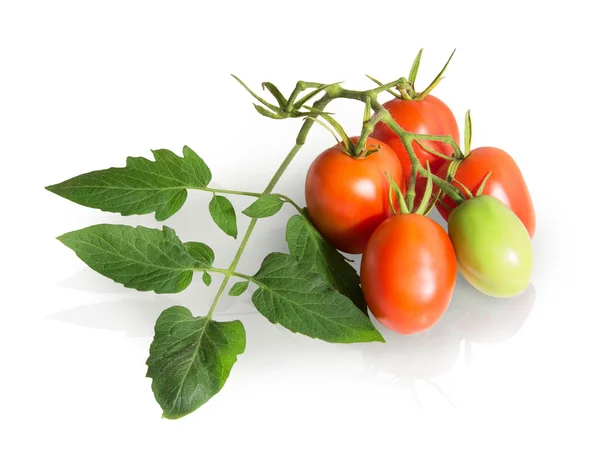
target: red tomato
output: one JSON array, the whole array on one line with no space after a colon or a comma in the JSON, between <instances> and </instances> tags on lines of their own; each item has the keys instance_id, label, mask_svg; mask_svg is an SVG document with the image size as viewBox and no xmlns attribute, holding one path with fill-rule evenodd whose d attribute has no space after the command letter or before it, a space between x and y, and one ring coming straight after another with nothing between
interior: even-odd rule
<instances>
[{"instance_id":1,"label":"red tomato","mask_svg":"<svg viewBox=\"0 0 600 472\"><path fill-rule=\"evenodd\" d=\"M458 144L459 138L459 130L454 115L444 102L430 94L421 100L407 100L395 98L383 104L393 118L404 130L415 133L422 134L451 135ZM399 137L386 124L378 122L371 137L381 140L390 146L400 158L407 186L411 177L412 165L407 152ZM432 172L434 173L444 164L445 160L426 151L417 143L413 141L413 148L418 159L425 168L428 160ZM453 152L452 146L434 141L423 141L424 144L436 151L448 156L452 156ZM425 187L426 179L419 175L416 184L417 202L421 200Z\"/></svg>"},{"instance_id":2,"label":"red tomato","mask_svg":"<svg viewBox=\"0 0 600 472\"><path fill-rule=\"evenodd\" d=\"M472 150L465 160L460 163L453 183L459 188L455 181L463 183L474 195L487 174L491 171L491 175L484 188L483 194L492 196L501 201L515 213L526 227L531 238L535 234L536 218L533 203L525 181L519 167L510 155L500 149L492 147L480 147ZM449 163L445 163L436 173L440 178L446 178ZM438 204L437 208L444 219L447 220L450 213L448 209ZM446 196L441 200L451 208L456 208L456 203Z\"/></svg>"},{"instance_id":3,"label":"red tomato","mask_svg":"<svg viewBox=\"0 0 600 472\"><path fill-rule=\"evenodd\" d=\"M448 308L456 280L457 266L455 254L451 241L441 226L430 218L420 215L408 214L393 216L381 224L373 234L363 255L360 274L362 286L366 301L374 316L386 327L403 334L411 334L425 330L436 324Z\"/></svg>"},{"instance_id":4,"label":"red tomato","mask_svg":"<svg viewBox=\"0 0 600 472\"><path fill-rule=\"evenodd\" d=\"M404 189L402 168L393 150L384 143L369 137L365 146L380 146L379 151L372 153L368 157L359 159L348 156L341 143L326 150L317 157L309 168L306 179L305 190L307 210L311 221L321 234L338 249L344 252L356 254L363 252L369 238L378 225L392 214L388 198L389 183L385 173L389 174ZM353 142L357 142L357 137L351 138Z\"/></svg>"}]
</instances>

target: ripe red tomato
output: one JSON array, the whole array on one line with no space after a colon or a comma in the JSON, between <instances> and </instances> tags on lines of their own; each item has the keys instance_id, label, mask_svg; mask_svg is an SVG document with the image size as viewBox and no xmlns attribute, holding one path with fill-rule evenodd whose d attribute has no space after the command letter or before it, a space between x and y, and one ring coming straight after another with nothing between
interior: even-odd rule
<instances>
[{"instance_id":1,"label":"ripe red tomato","mask_svg":"<svg viewBox=\"0 0 600 472\"><path fill-rule=\"evenodd\" d=\"M454 185L461 188L456 182L457 180L475 194L487 174L492 172L484 187L483 194L492 196L501 201L513 211L525 226L531 238L535 234L536 222L535 211L530 194L522 174L518 166L511 156L503 150L492 147L480 147L472 150L465 160L461 162L455 175ZM449 163L445 163L436 173L440 178L446 178ZM450 211L442 205L438 204L437 208L444 219L448 219ZM451 208L456 208L456 203L446 196L441 200Z\"/></svg>"},{"instance_id":2,"label":"ripe red tomato","mask_svg":"<svg viewBox=\"0 0 600 472\"><path fill-rule=\"evenodd\" d=\"M435 325L448 308L456 280L457 266L454 249L448 236L440 225L428 217L414 214L393 216L381 224L373 234L363 255L360 274L362 286L366 301L374 316L388 328L403 334L411 334L425 330Z\"/></svg>"},{"instance_id":3,"label":"ripe red tomato","mask_svg":"<svg viewBox=\"0 0 600 472\"><path fill-rule=\"evenodd\" d=\"M428 95L422 99L407 100L395 98L383 104L397 124L407 131L422 134L451 135L458 144L459 138L459 131L456 120L452 112L444 102L432 95ZM411 177L412 165L408 154L402 142L396 133L384 123L378 122L371 136L384 142L392 148L400 160L407 186ZM434 173L447 161L426 151L417 143L413 141L413 148L418 159L425 168L428 160L432 172ZM425 145L438 152L451 157L453 153L452 146L436 141L422 141ZM416 202L421 200L425 187L426 179L419 175L416 184Z\"/></svg>"},{"instance_id":4,"label":"ripe red tomato","mask_svg":"<svg viewBox=\"0 0 600 472\"><path fill-rule=\"evenodd\" d=\"M366 142L366 148L372 149L379 146L379 150L364 158L357 159L346 154L342 143L326 150L317 157L311 165L307 174L305 188L307 211L312 222L321 234L338 249L344 252L356 254L363 252L369 238L378 225L393 213L388 201L389 182L385 174L386 172L404 189L402 168L393 150L386 144L369 137ZM357 137L351 138L353 142L357 142Z\"/></svg>"}]
</instances>

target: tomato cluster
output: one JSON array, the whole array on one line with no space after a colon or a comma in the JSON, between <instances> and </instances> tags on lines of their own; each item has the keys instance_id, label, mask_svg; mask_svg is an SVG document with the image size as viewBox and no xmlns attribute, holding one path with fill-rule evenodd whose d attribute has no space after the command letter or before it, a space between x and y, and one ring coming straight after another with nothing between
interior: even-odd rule
<instances>
[{"instance_id":1,"label":"tomato cluster","mask_svg":"<svg viewBox=\"0 0 600 472\"><path fill-rule=\"evenodd\" d=\"M487 295L504 298L521 294L529 284L533 263L531 240L535 231L535 211L526 183L517 164L509 154L498 148L483 147L470 150L470 118L468 114L464 154L457 155L455 147L434 137L450 136L456 143L459 139L459 129L453 113L444 102L428 93L416 94L409 83L410 93L404 93L381 105L403 131L424 136L408 143L384 121L377 122L366 142L371 153L350 152L342 143L327 149L314 160L307 174L305 189L308 214L316 228L338 249L346 253L363 254L360 273L364 296L373 315L388 328L404 334L418 333L435 325L447 310L453 293L458 270L469 283ZM448 232L427 216L424 207L434 207L448 223ZM414 194L414 201L407 207L404 198L409 188ZM393 181L397 184L397 201L390 197Z\"/></svg>"}]
</instances>

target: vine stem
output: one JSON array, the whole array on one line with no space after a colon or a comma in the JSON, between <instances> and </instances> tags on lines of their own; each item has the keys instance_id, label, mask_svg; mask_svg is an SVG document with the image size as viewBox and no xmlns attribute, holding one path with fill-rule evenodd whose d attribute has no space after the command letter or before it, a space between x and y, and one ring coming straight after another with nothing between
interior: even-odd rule
<instances>
[{"instance_id":1,"label":"vine stem","mask_svg":"<svg viewBox=\"0 0 600 472\"><path fill-rule=\"evenodd\" d=\"M389 113L377 100L377 95L407 80L403 78L397 80L366 91L360 91L344 89L337 83L326 86L317 83L299 82L288 101L288 105L306 88L322 88L326 93L310 107L312 119L306 119L297 135L296 142L267 185L263 193L242 192L226 190L204 189L216 193L227 193L259 197L270 194L291 162L305 143L307 135L317 118L331 101L337 98L343 98L357 100L370 104L375 114L372 118L363 124L363 130L358 142L364 146L368 136L377 122L381 121L388 125L401 139L410 157L413 168L412 190L407 193L407 201L412 209L414 197L414 182L417 171L423 175L430 175L432 180L447 194L453 199L463 197L458 195L456 189L447 182L432 174L428 174L416 157L412 144L416 139L437 141L452 145L456 158L463 157L459 147L451 136L421 135L409 132L400 127L393 119ZM206 317L211 319L222 295L231 277L236 276L251 280L251 276L239 274L235 270L259 219L252 218L228 269L221 269L217 271L225 275ZM303 210L290 199L280 194L275 194L291 204L299 211ZM252 92L240 80L236 78L256 99L263 101Z\"/></svg>"},{"instance_id":2,"label":"vine stem","mask_svg":"<svg viewBox=\"0 0 600 472\"><path fill-rule=\"evenodd\" d=\"M197 188L197 190L205 191L211 193L222 194L239 195L252 197L259 198L264 195L263 193L242 191L238 191L226 189L218 189L206 187L207 188ZM274 193L273 195L292 205L297 211L301 213L302 209L296 202L289 197L283 194L279 193Z\"/></svg>"},{"instance_id":3,"label":"vine stem","mask_svg":"<svg viewBox=\"0 0 600 472\"><path fill-rule=\"evenodd\" d=\"M247 245L251 235L258 221L258 218L252 218L237 251L216 294L208 313L207 318L211 319L222 295L231 277L236 274L235 270ZM305 143L307 134L314 123L314 120L306 120L300 130L296 139L296 143L289 152L267 185L261 196L270 194L294 158ZM333 91L328 93L316 102L313 108L318 111L322 111L335 95L339 88L333 87Z\"/></svg>"}]
</instances>

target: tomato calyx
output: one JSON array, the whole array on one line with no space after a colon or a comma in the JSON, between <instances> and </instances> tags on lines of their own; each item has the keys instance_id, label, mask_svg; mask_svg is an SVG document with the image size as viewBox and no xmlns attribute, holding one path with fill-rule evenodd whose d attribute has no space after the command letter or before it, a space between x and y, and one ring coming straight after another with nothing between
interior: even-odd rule
<instances>
[{"instance_id":1,"label":"tomato calyx","mask_svg":"<svg viewBox=\"0 0 600 472\"><path fill-rule=\"evenodd\" d=\"M313 120L329 131L334 137L345 154L354 159L364 159L375 153L380 151L381 146L372 144L368 145L366 143L367 139L373 131L375 123L381 118L376 114L372 119L370 115L371 105L371 101L368 95L365 100L365 107L361 135L355 138L350 138L340 123L330 114L321 114L320 119L312 116L307 116L303 119ZM310 111L319 111L307 105L303 106Z\"/></svg>"},{"instance_id":2,"label":"tomato calyx","mask_svg":"<svg viewBox=\"0 0 600 472\"><path fill-rule=\"evenodd\" d=\"M455 48L443 67L426 89L421 92L416 92L415 84L420 64L423 48L418 53L413 62L407 79L403 77L394 89L386 90L396 98L402 100L415 100L419 101L427 97L440 82L444 78L444 74L456 50ZM382 82L368 75L366 76L380 86L383 86Z\"/></svg>"},{"instance_id":3,"label":"tomato calyx","mask_svg":"<svg viewBox=\"0 0 600 472\"><path fill-rule=\"evenodd\" d=\"M260 104L254 104L255 110L263 116L273 119L281 119L313 116L314 115L321 116L330 114L321 110L312 109L308 111L303 110L311 107L305 106L308 102L322 92L326 92L331 96L335 96L341 90L340 85L343 82L339 82L328 84L321 84L310 82L298 81L295 88L287 99L273 83L269 82L264 82L261 84L263 89L268 91L276 99L277 105L271 103L261 97L253 91L239 78L232 74L232 77L242 85L244 89L252 95ZM312 90L308 93L299 99L301 92L311 89Z\"/></svg>"},{"instance_id":4,"label":"tomato calyx","mask_svg":"<svg viewBox=\"0 0 600 472\"><path fill-rule=\"evenodd\" d=\"M419 142L422 147L428 151L434 153L439 156L451 161L448 167L445 179L449 183L453 181L456 174L461 163L470 155L472 142L472 121L470 111L469 109L465 114L464 137L464 153L458 156L454 155L450 158L442 155L428 148ZM482 191L483 187L489 176L489 174L487 175L478 191Z\"/></svg>"},{"instance_id":5,"label":"tomato calyx","mask_svg":"<svg viewBox=\"0 0 600 472\"><path fill-rule=\"evenodd\" d=\"M425 190L421 201L418 208L410 208L400 188L390 175L386 173L389 183L390 183L388 197L391 209L394 215L401 214L416 214L426 216L433 208L441 195L441 189L438 190L433 198L433 183L432 174L429 167L429 163L427 161L427 181ZM393 199L393 194L395 194L399 204L399 211L397 211Z\"/></svg>"}]
</instances>

